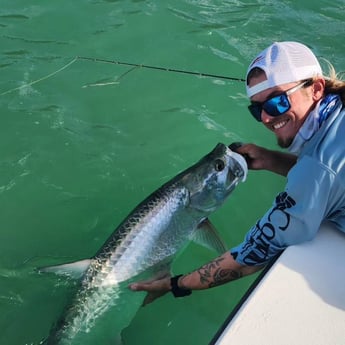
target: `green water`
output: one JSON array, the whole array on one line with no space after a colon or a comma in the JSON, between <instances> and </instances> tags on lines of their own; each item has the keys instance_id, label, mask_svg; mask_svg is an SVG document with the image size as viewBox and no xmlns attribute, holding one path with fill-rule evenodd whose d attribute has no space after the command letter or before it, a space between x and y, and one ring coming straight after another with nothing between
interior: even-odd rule
<instances>
[{"instance_id":1,"label":"green water","mask_svg":"<svg viewBox=\"0 0 345 345\"><path fill-rule=\"evenodd\" d=\"M37 344L47 333L68 299L70 283L61 278L39 276L32 271L36 266L91 257L131 209L153 190L211 150L217 142L249 141L275 148L275 139L248 115L243 83L195 76L79 60L73 60L77 56L87 56L243 78L248 64L256 53L275 40L298 40L307 44L321 57L329 59L340 72L345 66L343 45L345 1L310 0L306 1L228 0L123 1L119 0L47 1L2 0L0 15L0 216L0 345ZM124 332L125 344L207 344L254 279L250 277L209 291L196 292L188 299L175 300L168 296L140 310L130 326ZM224 207L211 217L229 247L238 244L248 230L270 205L274 196L284 185L284 179L265 172L251 172L246 183L239 186ZM173 265L175 273L188 272L216 255L192 243ZM29 84L59 70L71 62L68 67L40 82Z\"/></svg>"}]
</instances>

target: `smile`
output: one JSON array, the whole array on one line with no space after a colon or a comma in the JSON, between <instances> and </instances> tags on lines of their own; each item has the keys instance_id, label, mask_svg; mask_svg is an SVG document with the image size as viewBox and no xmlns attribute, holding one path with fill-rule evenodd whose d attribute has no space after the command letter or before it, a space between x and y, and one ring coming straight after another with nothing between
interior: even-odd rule
<instances>
[{"instance_id":1,"label":"smile","mask_svg":"<svg viewBox=\"0 0 345 345\"><path fill-rule=\"evenodd\" d=\"M275 130L277 130L283 127L287 124L288 121L284 120L286 121L281 121L272 125L272 128Z\"/></svg>"}]
</instances>

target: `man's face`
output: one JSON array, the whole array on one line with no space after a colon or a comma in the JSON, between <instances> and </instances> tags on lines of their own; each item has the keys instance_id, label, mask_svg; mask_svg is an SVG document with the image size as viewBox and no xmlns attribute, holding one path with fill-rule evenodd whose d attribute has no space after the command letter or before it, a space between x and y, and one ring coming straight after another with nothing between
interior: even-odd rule
<instances>
[{"instance_id":1,"label":"man's face","mask_svg":"<svg viewBox=\"0 0 345 345\"><path fill-rule=\"evenodd\" d=\"M289 110L281 115L273 117L264 110L261 113L261 119L264 125L276 135L278 144L283 148L286 148L290 146L294 138L303 124L307 116L314 106L315 102L312 97L311 88L307 87L308 88L301 88L290 94L288 98L291 106ZM294 82L281 85L267 89L258 93L251 97L250 101L262 103L271 98L287 91L299 84L301 82ZM263 73L258 76L252 77L249 82L249 86L252 87L267 79L265 73Z\"/></svg>"}]
</instances>

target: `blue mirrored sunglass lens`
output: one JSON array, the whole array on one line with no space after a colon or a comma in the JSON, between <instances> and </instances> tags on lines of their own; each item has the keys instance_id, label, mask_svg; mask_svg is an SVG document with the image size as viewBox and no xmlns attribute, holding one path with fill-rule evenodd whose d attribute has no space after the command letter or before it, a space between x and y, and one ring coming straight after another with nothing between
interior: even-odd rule
<instances>
[{"instance_id":1,"label":"blue mirrored sunglass lens","mask_svg":"<svg viewBox=\"0 0 345 345\"><path fill-rule=\"evenodd\" d=\"M269 99L262 104L260 103L253 103L247 107L253 116L257 121L261 121L261 114L263 109L268 115L273 116L279 116L283 114L289 110L291 106L287 95L286 94L283 94L276 96Z\"/></svg>"},{"instance_id":2,"label":"blue mirrored sunglass lens","mask_svg":"<svg viewBox=\"0 0 345 345\"><path fill-rule=\"evenodd\" d=\"M290 109L290 103L286 94L283 94L272 98L263 103L263 108L269 115L273 116L277 116L281 115Z\"/></svg>"}]
</instances>

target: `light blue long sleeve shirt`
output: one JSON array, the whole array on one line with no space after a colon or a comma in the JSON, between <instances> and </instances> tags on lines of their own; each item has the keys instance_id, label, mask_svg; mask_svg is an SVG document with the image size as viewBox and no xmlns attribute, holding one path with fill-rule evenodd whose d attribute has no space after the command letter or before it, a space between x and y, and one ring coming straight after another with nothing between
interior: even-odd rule
<instances>
[{"instance_id":1,"label":"light blue long sleeve shirt","mask_svg":"<svg viewBox=\"0 0 345 345\"><path fill-rule=\"evenodd\" d=\"M314 135L304 145L299 155L297 162L289 172L287 178L287 184L285 190L276 197L272 206L262 218L250 229L242 243L230 251L238 263L246 265L259 265L265 263L289 246L310 240L316 235L322 222L327 220L333 222L341 231L345 232L345 108L340 105L343 109L338 109L328 116Z\"/></svg>"}]
</instances>

